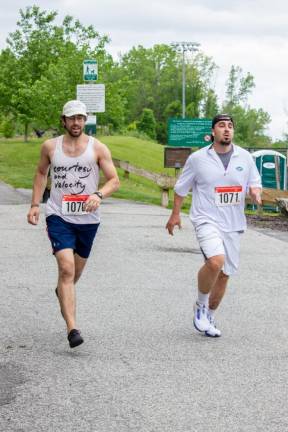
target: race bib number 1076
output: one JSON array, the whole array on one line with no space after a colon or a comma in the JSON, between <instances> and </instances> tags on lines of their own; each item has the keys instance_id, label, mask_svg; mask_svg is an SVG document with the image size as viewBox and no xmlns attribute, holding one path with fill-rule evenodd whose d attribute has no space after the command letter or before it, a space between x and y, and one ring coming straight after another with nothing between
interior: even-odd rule
<instances>
[{"instance_id":1,"label":"race bib number 1076","mask_svg":"<svg viewBox=\"0 0 288 432\"><path fill-rule=\"evenodd\" d=\"M218 206L224 206L239 205L241 202L242 190L242 186L226 186L224 187L215 187L215 204Z\"/></svg>"},{"instance_id":2,"label":"race bib number 1076","mask_svg":"<svg viewBox=\"0 0 288 432\"><path fill-rule=\"evenodd\" d=\"M62 214L65 215L80 215L87 214L87 213L84 208L84 205L87 200L89 196L90 195L64 195L62 199Z\"/></svg>"}]
</instances>

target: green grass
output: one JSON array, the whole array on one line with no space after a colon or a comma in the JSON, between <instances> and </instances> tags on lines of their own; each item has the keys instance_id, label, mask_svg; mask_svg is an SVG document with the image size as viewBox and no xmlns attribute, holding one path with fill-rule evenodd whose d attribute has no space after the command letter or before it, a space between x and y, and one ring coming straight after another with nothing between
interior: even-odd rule
<instances>
[{"instance_id":1,"label":"green grass","mask_svg":"<svg viewBox=\"0 0 288 432\"><path fill-rule=\"evenodd\" d=\"M277 217L281 216L281 213L273 210L265 211L264 209L263 212L262 211L261 216ZM245 210L245 214L248 215L253 215L260 214L256 211L258 210L246 209Z\"/></svg>"},{"instance_id":2,"label":"green grass","mask_svg":"<svg viewBox=\"0 0 288 432\"><path fill-rule=\"evenodd\" d=\"M23 141L5 140L0 140L0 179L9 184L17 188L32 188L32 185L39 154L40 145L41 141L36 139L25 144Z\"/></svg>"},{"instance_id":3,"label":"green grass","mask_svg":"<svg viewBox=\"0 0 288 432\"><path fill-rule=\"evenodd\" d=\"M163 146L152 141L144 140L138 138L122 136L104 136L99 138L99 139L108 146L111 151L114 158L130 162L134 166L142 168L155 173L164 173L168 175L174 176L174 169L170 169L164 168L164 146Z\"/></svg>"},{"instance_id":4,"label":"green grass","mask_svg":"<svg viewBox=\"0 0 288 432\"><path fill-rule=\"evenodd\" d=\"M126 161L135 166L156 173L161 173L172 176L175 176L175 170L164 168L164 146L163 146L152 141L144 140L132 137L120 136L104 136L99 138L110 150L114 158ZM121 181L121 188L113 195L117 197L159 205L161 204L161 189L152 182L142 177L129 174L129 181L123 177L123 170L117 170ZM183 210L186 211L190 208L191 198L187 197L183 206ZM169 191L169 207L172 208L173 191Z\"/></svg>"},{"instance_id":5,"label":"green grass","mask_svg":"<svg viewBox=\"0 0 288 432\"><path fill-rule=\"evenodd\" d=\"M33 180L40 152L40 146L44 139L34 139L26 143L19 139L10 139L8 140L0 139L0 179L16 188L32 188ZM164 168L164 147L152 141L144 140L138 138L122 136L105 136L98 138L109 147L114 158L130 162L134 166L156 173L163 173L173 176L175 175L174 169L168 169ZM159 187L151 181L144 178L130 174L129 179L124 178L123 170L119 169L118 172L121 182L121 187L113 196L120 198L160 205L161 203L161 191ZM183 211L188 212L191 202L191 198L189 195L183 204ZM170 190L170 209L172 206L173 192ZM252 210L246 210L247 214L255 214L256 212ZM268 216L274 213L265 212Z\"/></svg>"},{"instance_id":6,"label":"green grass","mask_svg":"<svg viewBox=\"0 0 288 432\"><path fill-rule=\"evenodd\" d=\"M33 180L35 171L39 157L42 139L34 139L26 143L19 139L14 139L8 140L0 139L0 179L16 188L32 188ZM108 146L114 158L130 162L134 166L156 173L164 173L168 175L174 176L174 169L164 169L164 147L152 141L142 140L134 137L118 136L104 136L99 138L103 142ZM129 179L124 178L123 170L118 169L118 173L121 181L121 187L113 196L120 198L159 205L161 204L161 191L159 187L151 181L144 178L130 174ZM188 196L184 203L182 210L187 213L189 210L192 197ZM172 208L173 191L170 191L170 200L169 207ZM252 210L247 210L247 214L255 214L256 212ZM266 214L273 215L273 213L264 212Z\"/></svg>"},{"instance_id":7,"label":"green grass","mask_svg":"<svg viewBox=\"0 0 288 432\"><path fill-rule=\"evenodd\" d=\"M20 140L0 140L0 179L16 188L32 188L33 180L39 156L42 139L34 139L26 143ZM174 176L174 169L164 169L164 147L152 141L147 141L132 137L118 136L104 136L99 138L104 143L108 146L114 158L130 162L134 166L145 169L152 172L163 173ZM124 178L123 172L120 168L118 171L121 182L121 188L112 196L159 205L161 202L161 193L160 188L151 181L141 177L130 174L129 180ZM190 199L184 207L188 208ZM173 194L171 190L170 197L171 200Z\"/></svg>"}]
</instances>

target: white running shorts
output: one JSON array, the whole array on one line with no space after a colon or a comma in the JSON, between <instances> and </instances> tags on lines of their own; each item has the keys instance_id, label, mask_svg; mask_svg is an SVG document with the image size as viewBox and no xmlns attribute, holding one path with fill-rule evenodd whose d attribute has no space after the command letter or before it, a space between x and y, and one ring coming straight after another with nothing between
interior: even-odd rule
<instances>
[{"instance_id":1,"label":"white running shorts","mask_svg":"<svg viewBox=\"0 0 288 432\"><path fill-rule=\"evenodd\" d=\"M207 223L205 223L200 225L195 229L198 242L205 259L207 259L219 255L225 255L225 262L222 270L224 274L229 276L234 274L238 271L240 248L240 240L241 232L224 232L220 230L214 225Z\"/></svg>"}]
</instances>

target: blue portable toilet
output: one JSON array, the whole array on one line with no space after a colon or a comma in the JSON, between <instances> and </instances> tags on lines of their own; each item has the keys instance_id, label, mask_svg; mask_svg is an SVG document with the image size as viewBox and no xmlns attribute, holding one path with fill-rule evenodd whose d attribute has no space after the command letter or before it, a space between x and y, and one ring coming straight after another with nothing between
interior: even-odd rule
<instances>
[{"instance_id":1,"label":"blue portable toilet","mask_svg":"<svg viewBox=\"0 0 288 432\"><path fill-rule=\"evenodd\" d=\"M272 150L260 150L252 153L252 156L255 162L261 177L263 187L268 188L286 190L287 188L287 175L286 156L285 156L279 152Z\"/></svg>"}]
</instances>

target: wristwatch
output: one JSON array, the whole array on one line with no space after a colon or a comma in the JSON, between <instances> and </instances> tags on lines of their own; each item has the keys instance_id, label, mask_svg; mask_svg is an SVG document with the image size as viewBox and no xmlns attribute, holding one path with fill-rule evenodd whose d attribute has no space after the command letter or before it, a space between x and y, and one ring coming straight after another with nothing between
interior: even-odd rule
<instances>
[{"instance_id":1,"label":"wristwatch","mask_svg":"<svg viewBox=\"0 0 288 432\"><path fill-rule=\"evenodd\" d=\"M101 200L103 199L103 195L102 192L98 191L95 191L93 194L97 195Z\"/></svg>"}]
</instances>

